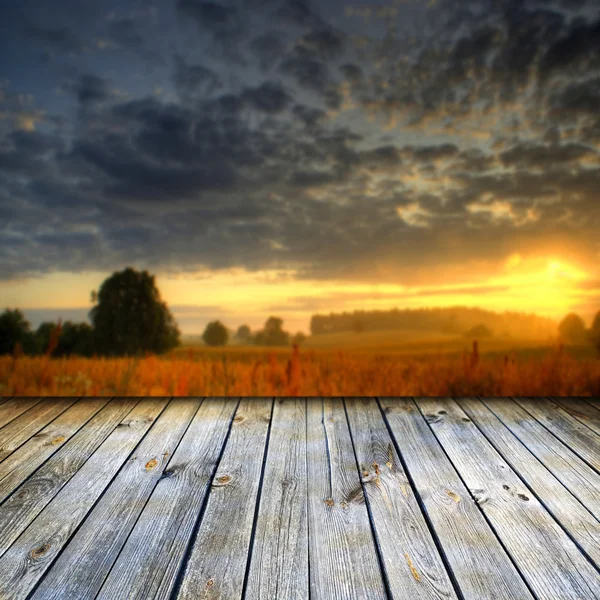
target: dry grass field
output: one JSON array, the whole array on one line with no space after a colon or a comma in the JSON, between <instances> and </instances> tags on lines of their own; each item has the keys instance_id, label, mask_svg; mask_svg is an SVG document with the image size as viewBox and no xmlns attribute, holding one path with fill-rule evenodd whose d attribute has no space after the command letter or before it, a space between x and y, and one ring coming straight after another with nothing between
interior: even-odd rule
<instances>
[{"instance_id":1,"label":"dry grass field","mask_svg":"<svg viewBox=\"0 0 600 600\"><path fill-rule=\"evenodd\" d=\"M467 339L440 335L415 337L391 332L383 334L348 334L315 336L300 348L283 348L273 349L245 346L210 348L202 346L183 346L166 355L137 358L96 358L0 357L0 395L89 396L141 396L158 395L181 396L358 396L365 395L386 396L543 396L600 396L600 361L591 347L560 347L547 341L492 339L474 344Z\"/></svg>"}]
</instances>

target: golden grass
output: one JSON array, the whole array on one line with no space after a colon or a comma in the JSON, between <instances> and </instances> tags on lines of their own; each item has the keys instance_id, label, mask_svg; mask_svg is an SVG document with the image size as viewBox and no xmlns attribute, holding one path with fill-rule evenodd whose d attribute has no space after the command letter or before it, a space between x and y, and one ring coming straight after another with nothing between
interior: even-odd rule
<instances>
[{"instance_id":1,"label":"golden grass","mask_svg":"<svg viewBox=\"0 0 600 600\"><path fill-rule=\"evenodd\" d=\"M476 346L472 351L461 356L430 355L427 359L387 354L287 349L276 351L253 348L238 348L215 350L183 348L165 357L148 356L144 358L60 358L16 356L0 356L0 395L114 396L143 396L158 395L181 396L357 396L367 395L384 396L515 396L600 396L600 359L575 359L559 348L540 358L481 357Z\"/></svg>"}]
</instances>

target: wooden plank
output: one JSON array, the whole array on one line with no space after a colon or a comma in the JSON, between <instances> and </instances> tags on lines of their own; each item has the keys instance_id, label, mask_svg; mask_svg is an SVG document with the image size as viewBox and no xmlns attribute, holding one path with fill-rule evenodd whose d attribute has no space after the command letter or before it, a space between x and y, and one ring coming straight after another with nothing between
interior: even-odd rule
<instances>
[{"instance_id":1,"label":"wooden plank","mask_svg":"<svg viewBox=\"0 0 600 600\"><path fill-rule=\"evenodd\" d=\"M102 408L108 403L108 399L104 398L82 399L75 404L41 431L34 435L31 439L16 450L0 464L0 504L39 467L67 443L78 430Z\"/></svg>"},{"instance_id":2,"label":"wooden plank","mask_svg":"<svg viewBox=\"0 0 600 600\"><path fill-rule=\"evenodd\" d=\"M306 401L302 399L277 399L274 405L271 429L253 545L244 600L284 598L288 600L309 600L309 570L307 512L306 418Z\"/></svg>"},{"instance_id":3,"label":"wooden plank","mask_svg":"<svg viewBox=\"0 0 600 600\"><path fill-rule=\"evenodd\" d=\"M572 416L546 399L537 399L515 398L515 401L547 428L552 433L581 457L600 474L600 437Z\"/></svg>"},{"instance_id":4,"label":"wooden plank","mask_svg":"<svg viewBox=\"0 0 600 600\"><path fill-rule=\"evenodd\" d=\"M579 499L596 518L600 520L600 475L552 434L526 411L510 399L496 399L492 400L482 399L484 403L536 457L575 497Z\"/></svg>"},{"instance_id":5,"label":"wooden plank","mask_svg":"<svg viewBox=\"0 0 600 600\"><path fill-rule=\"evenodd\" d=\"M50 569L31 598L48 599L76 598L80 600L95 598L157 482L163 475L167 463L197 410L200 403L200 399L174 399L158 418L146 436L135 450L134 455L122 468L115 479ZM111 436L116 434L120 428L116 429ZM141 404L133 411L138 411Z\"/></svg>"},{"instance_id":6,"label":"wooden plank","mask_svg":"<svg viewBox=\"0 0 600 600\"><path fill-rule=\"evenodd\" d=\"M44 398L41 397L15 397L0 405L0 428L2 428L38 403Z\"/></svg>"},{"instance_id":7,"label":"wooden plank","mask_svg":"<svg viewBox=\"0 0 600 600\"><path fill-rule=\"evenodd\" d=\"M456 593L447 571L393 443L377 403L372 399L361 399L353 398L345 400L356 457L358 462L382 560L393 598L429 599L456 598Z\"/></svg>"},{"instance_id":8,"label":"wooden plank","mask_svg":"<svg viewBox=\"0 0 600 600\"><path fill-rule=\"evenodd\" d=\"M11 396L4 396L0 397L0 405L9 400L13 397Z\"/></svg>"},{"instance_id":9,"label":"wooden plank","mask_svg":"<svg viewBox=\"0 0 600 600\"><path fill-rule=\"evenodd\" d=\"M490 597L492 590L496 598L519 600L533 598L525 583L465 486L413 401L409 399L382 398L381 403L408 472L423 504L456 581L465 600L478 600Z\"/></svg>"},{"instance_id":10,"label":"wooden plank","mask_svg":"<svg viewBox=\"0 0 600 600\"><path fill-rule=\"evenodd\" d=\"M362 488L342 399L309 399L307 406L308 521L311 597L344 600L383 599L387 597Z\"/></svg>"},{"instance_id":11,"label":"wooden plank","mask_svg":"<svg viewBox=\"0 0 600 600\"><path fill-rule=\"evenodd\" d=\"M97 597L105 599L123 598L134 599L168 598L172 591L195 525L200 513L238 402L232 399L206 399L202 404L167 466L170 476L159 480L155 488Z\"/></svg>"},{"instance_id":12,"label":"wooden plank","mask_svg":"<svg viewBox=\"0 0 600 600\"><path fill-rule=\"evenodd\" d=\"M0 463L15 450L44 427L76 402L77 398L46 398L0 430Z\"/></svg>"},{"instance_id":13,"label":"wooden plank","mask_svg":"<svg viewBox=\"0 0 600 600\"><path fill-rule=\"evenodd\" d=\"M0 597L6 600L16 600L26 597L51 565L78 526L144 435L167 403L168 399L147 399L141 401L126 417L127 421L116 427L92 455L0 559ZM60 591L60 596L64 599L64 592Z\"/></svg>"},{"instance_id":14,"label":"wooden plank","mask_svg":"<svg viewBox=\"0 0 600 600\"><path fill-rule=\"evenodd\" d=\"M267 436L272 409L272 399L245 399L239 406L234 418L230 435L213 481L205 512L193 546L177 598L182 599L194 599L241 598L248 557Z\"/></svg>"},{"instance_id":15,"label":"wooden plank","mask_svg":"<svg viewBox=\"0 0 600 600\"><path fill-rule=\"evenodd\" d=\"M595 405L582 399L557 397L550 399L575 418L600 435L600 405Z\"/></svg>"},{"instance_id":16,"label":"wooden plank","mask_svg":"<svg viewBox=\"0 0 600 600\"><path fill-rule=\"evenodd\" d=\"M419 407L473 496L479 499L480 506L535 595L540 600L570 599L575 600L600 598L600 578L596 569L585 557L530 490L491 445L455 401L439 399L417 399Z\"/></svg>"},{"instance_id":17,"label":"wooden plank","mask_svg":"<svg viewBox=\"0 0 600 600\"><path fill-rule=\"evenodd\" d=\"M547 509L587 554L594 563L600 566L600 523L570 492L510 431L479 399L465 399L458 402L461 407L476 424L488 440L507 462L527 483L530 488Z\"/></svg>"},{"instance_id":18,"label":"wooden plank","mask_svg":"<svg viewBox=\"0 0 600 600\"><path fill-rule=\"evenodd\" d=\"M116 399L111 402L94 417L71 439L49 459L10 496L0 506L0 556L4 554L14 541L56 495L81 467L129 412L138 403L139 399ZM0 467L6 464L1 462Z\"/></svg>"}]
</instances>

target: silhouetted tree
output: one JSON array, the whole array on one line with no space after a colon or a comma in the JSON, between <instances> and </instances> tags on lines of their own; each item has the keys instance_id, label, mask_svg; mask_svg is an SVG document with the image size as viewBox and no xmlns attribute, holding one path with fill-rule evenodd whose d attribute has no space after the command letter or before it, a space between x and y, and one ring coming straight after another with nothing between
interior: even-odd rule
<instances>
[{"instance_id":1,"label":"silhouetted tree","mask_svg":"<svg viewBox=\"0 0 600 600\"><path fill-rule=\"evenodd\" d=\"M236 331L235 338L241 342L247 343L251 341L252 337L251 328L247 325L240 325Z\"/></svg>"},{"instance_id":2,"label":"silhouetted tree","mask_svg":"<svg viewBox=\"0 0 600 600\"><path fill-rule=\"evenodd\" d=\"M581 317L574 313L571 313L563 319L559 325L559 333L560 337L563 341L575 343L584 341L586 336L586 330L584 321Z\"/></svg>"},{"instance_id":3,"label":"silhouetted tree","mask_svg":"<svg viewBox=\"0 0 600 600\"><path fill-rule=\"evenodd\" d=\"M62 329L55 355L60 356L76 355L83 356L91 356L94 352L94 330L87 322L75 323L68 321L62 326Z\"/></svg>"},{"instance_id":4,"label":"silhouetted tree","mask_svg":"<svg viewBox=\"0 0 600 600\"><path fill-rule=\"evenodd\" d=\"M352 324L352 330L356 333L361 333L365 331L365 327L364 322L363 320L357 317L355 317Z\"/></svg>"},{"instance_id":5,"label":"silhouetted tree","mask_svg":"<svg viewBox=\"0 0 600 600\"><path fill-rule=\"evenodd\" d=\"M223 346L227 344L229 337L229 333L226 327L219 321L215 321L207 324L207 325L203 334L203 341L210 346Z\"/></svg>"},{"instance_id":6,"label":"silhouetted tree","mask_svg":"<svg viewBox=\"0 0 600 600\"><path fill-rule=\"evenodd\" d=\"M12 310L7 308L0 316L0 355L5 354L11 354L15 351L15 347L18 343L20 349L27 353L32 353L35 349L34 338L30 328L30 324L19 309Z\"/></svg>"},{"instance_id":7,"label":"silhouetted tree","mask_svg":"<svg viewBox=\"0 0 600 600\"><path fill-rule=\"evenodd\" d=\"M473 339L486 338L492 336L492 332L486 325L480 324L475 326L465 333L465 337Z\"/></svg>"},{"instance_id":8,"label":"silhouetted tree","mask_svg":"<svg viewBox=\"0 0 600 600\"><path fill-rule=\"evenodd\" d=\"M35 354L41 354L45 353L49 346L51 337L53 332L57 326L57 324L53 322L42 322L38 327L34 335L35 341Z\"/></svg>"},{"instance_id":9,"label":"silhouetted tree","mask_svg":"<svg viewBox=\"0 0 600 600\"><path fill-rule=\"evenodd\" d=\"M306 337L304 333L302 332L297 332L293 338L292 342L293 344L300 345L306 341Z\"/></svg>"},{"instance_id":10,"label":"silhouetted tree","mask_svg":"<svg viewBox=\"0 0 600 600\"><path fill-rule=\"evenodd\" d=\"M269 317L265 323L264 329L258 332L257 333L254 338L255 344L267 346L285 346L290 344L290 334L282 329L283 321L281 318L275 317Z\"/></svg>"},{"instance_id":11,"label":"silhouetted tree","mask_svg":"<svg viewBox=\"0 0 600 600\"><path fill-rule=\"evenodd\" d=\"M153 276L146 271L138 272L130 267L120 272L116 272L103 282L97 294L93 292L91 298L96 300L96 304L90 312L90 317L94 330L94 345L97 352L107 355L132 355L146 352L163 353L180 344L180 332L166 304L162 301Z\"/></svg>"}]
</instances>

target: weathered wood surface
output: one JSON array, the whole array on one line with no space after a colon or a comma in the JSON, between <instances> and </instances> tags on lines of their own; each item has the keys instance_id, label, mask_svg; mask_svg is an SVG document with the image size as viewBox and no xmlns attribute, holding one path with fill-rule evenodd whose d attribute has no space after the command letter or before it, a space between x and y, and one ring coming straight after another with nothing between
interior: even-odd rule
<instances>
[{"instance_id":1,"label":"weathered wood surface","mask_svg":"<svg viewBox=\"0 0 600 600\"><path fill-rule=\"evenodd\" d=\"M454 400L430 399L417 399L418 406L473 496L479 499L479 504L537 598L547 600L559 598L578 600L585 598L600 598L599 572L588 560L504 459L497 452Z\"/></svg>"},{"instance_id":2,"label":"weathered wood surface","mask_svg":"<svg viewBox=\"0 0 600 600\"><path fill-rule=\"evenodd\" d=\"M582 399L558 398L551 398L551 400L571 415L600 435L600 404L595 405Z\"/></svg>"},{"instance_id":3,"label":"weathered wood surface","mask_svg":"<svg viewBox=\"0 0 600 600\"><path fill-rule=\"evenodd\" d=\"M276 598L284 598L292 600L309 600L309 558L307 516L306 411L306 401L277 399L274 404L270 436L249 569L245 598L249 600L270 600Z\"/></svg>"},{"instance_id":4,"label":"weathered wood surface","mask_svg":"<svg viewBox=\"0 0 600 600\"><path fill-rule=\"evenodd\" d=\"M173 589L197 520L200 514L239 400L227 399L205 399L167 465L169 476L159 480L119 556L98 595L98 599L121 598L145 600L168 598Z\"/></svg>"},{"instance_id":5,"label":"weathered wood surface","mask_svg":"<svg viewBox=\"0 0 600 600\"><path fill-rule=\"evenodd\" d=\"M33 597L37 599L62 599L69 598L81 600L95 598L117 557L154 487L164 472L165 466L198 408L200 401L184 400L172 401L157 419L151 430L120 471L115 479L51 568ZM139 429L147 430L147 417L154 418L152 414L142 415L133 414L140 408L146 410L142 404L130 415L135 421L128 419L130 431L127 427L120 432L133 438Z\"/></svg>"},{"instance_id":6,"label":"weathered wood surface","mask_svg":"<svg viewBox=\"0 0 600 600\"><path fill-rule=\"evenodd\" d=\"M600 475L593 466L600 403L594 399L319 399L140 399L5 399L0 438L0 600L180 599L226 600L451 599L471 600L600 599Z\"/></svg>"},{"instance_id":7,"label":"weathered wood surface","mask_svg":"<svg viewBox=\"0 0 600 600\"><path fill-rule=\"evenodd\" d=\"M536 400L515 398L517 402L554 435L578 454L600 474L600 437L577 419L547 399L540 399Z\"/></svg>"},{"instance_id":8,"label":"weathered wood surface","mask_svg":"<svg viewBox=\"0 0 600 600\"><path fill-rule=\"evenodd\" d=\"M0 462L8 456L17 448L29 439L73 404L78 398L48 398L43 400L2 428L0 430Z\"/></svg>"},{"instance_id":9,"label":"weathered wood surface","mask_svg":"<svg viewBox=\"0 0 600 600\"><path fill-rule=\"evenodd\" d=\"M511 400L492 400L482 399L485 404L562 484L577 498L581 501L596 518L600 520L600 475L595 471L567 446L557 438L520 406Z\"/></svg>"},{"instance_id":10,"label":"weathered wood surface","mask_svg":"<svg viewBox=\"0 0 600 600\"><path fill-rule=\"evenodd\" d=\"M15 397L0 405L0 429L24 413L32 407L41 402L42 398L27 398Z\"/></svg>"},{"instance_id":11,"label":"weathered wood surface","mask_svg":"<svg viewBox=\"0 0 600 600\"><path fill-rule=\"evenodd\" d=\"M600 564L600 547L599 522L541 462L515 437L481 401L474 399L458 400L460 406L475 423L488 440L520 477L525 480L533 492L555 518L596 564Z\"/></svg>"},{"instance_id":12,"label":"weathered wood surface","mask_svg":"<svg viewBox=\"0 0 600 600\"><path fill-rule=\"evenodd\" d=\"M473 498L419 411L412 399L382 398L381 403L397 444L444 553L465 600L476 600L486 597L490 590L495 590L499 598L521 600L532 597L525 583L508 556Z\"/></svg>"},{"instance_id":13,"label":"weathered wood surface","mask_svg":"<svg viewBox=\"0 0 600 600\"><path fill-rule=\"evenodd\" d=\"M430 599L453 598L457 596L411 484L405 472L377 404L369 398L359 399L347 399L346 404L357 462L373 522L375 532L392 598Z\"/></svg>"},{"instance_id":14,"label":"weathered wood surface","mask_svg":"<svg viewBox=\"0 0 600 600\"><path fill-rule=\"evenodd\" d=\"M371 532L371 528L342 399L308 399L307 409L308 517L311 597L345 600L382 599L387 597L379 566L376 546Z\"/></svg>"},{"instance_id":15,"label":"weathered wood surface","mask_svg":"<svg viewBox=\"0 0 600 600\"><path fill-rule=\"evenodd\" d=\"M168 400L149 399L141 401L112 432L45 508L38 517L0 558L0 597L7 600L15 600L27 595L47 570L108 484L164 407Z\"/></svg>"},{"instance_id":16,"label":"weathered wood surface","mask_svg":"<svg viewBox=\"0 0 600 600\"><path fill-rule=\"evenodd\" d=\"M230 436L216 474L213 478L209 500L185 570L178 598L189 600L200 598L208 600L223 598L241 598L250 548L251 536L272 408L272 399L244 399L240 405L233 420Z\"/></svg>"}]
</instances>

